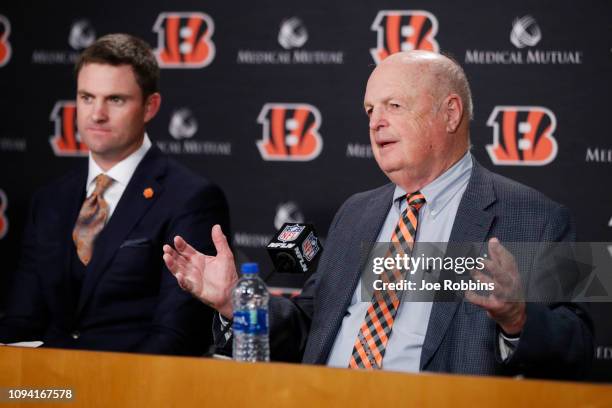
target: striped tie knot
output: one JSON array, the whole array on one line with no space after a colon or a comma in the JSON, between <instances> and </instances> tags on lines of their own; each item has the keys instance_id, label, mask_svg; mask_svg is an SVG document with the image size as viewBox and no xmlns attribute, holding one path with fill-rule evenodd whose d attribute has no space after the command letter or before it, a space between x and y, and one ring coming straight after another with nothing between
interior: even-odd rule
<instances>
[{"instance_id":1,"label":"striped tie knot","mask_svg":"<svg viewBox=\"0 0 612 408\"><path fill-rule=\"evenodd\" d=\"M417 211L424 205L426 201L424 195L419 191L418 191L411 193L407 194L407 202L409 206L413 208Z\"/></svg>"}]
</instances>

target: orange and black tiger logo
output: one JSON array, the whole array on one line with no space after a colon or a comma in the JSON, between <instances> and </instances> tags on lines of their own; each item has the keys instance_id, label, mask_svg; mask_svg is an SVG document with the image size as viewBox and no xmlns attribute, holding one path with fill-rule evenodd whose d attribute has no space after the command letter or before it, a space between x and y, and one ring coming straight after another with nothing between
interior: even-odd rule
<instances>
[{"instance_id":1,"label":"orange and black tiger logo","mask_svg":"<svg viewBox=\"0 0 612 408\"><path fill-rule=\"evenodd\" d=\"M215 54L215 46L211 39L214 29L214 22L209 15L199 12L162 12L158 17L152 30L158 34L158 43L155 54L161 68L200 68L205 67L213 61Z\"/></svg>"},{"instance_id":2,"label":"orange and black tiger logo","mask_svg":"<svg viewBox=\"0 0 612 408\"><path fill-rule=\"evenodd\" d=\"M555 159L558 149L557 142L553 135L556 128L556 118L552 111L544 107L534 106L496 106L487 121L487 125L493 128L493 144L487 145L486 148L493 163L497 165L539 166L548 164Z\"/></svg>"},{"instance_id":3,"label":"orange and black tiger logo","mask_svg":"<svg viewBox=\"0 0 612 408\"><path fill-rule=\"evenodd\" d=\"M8 200L6 195L4 191L0 188L0 239L4 238L8 232L9 223L7 218L5 212L8 206Z\"/></svg>"},{"instance_id":4,"label":"orange and black tiger logo","mask_svg":"<svg viewBox=\"0 0 612 408\"><path fill-rule=\"evenodd\" d=\"M81 140L76 128L76 103L73 101L57 101L50 115L50 119L54 124L54 133L50 139L51 146L56 156L88 156L88 148Z\"/></svg>"},{"instance_id":5,"label":"orange and black tiger logo","mask_svg":"<svg viewBox=\"0 0 612 408\"><path fill-rule=\"evenodd\" d=\"M10 33L11 28L9 20L4 15L0 15L0 67L6 65L10 60L12 54L12 50L11 45L8 40Z\"/></svg>"},{"instance_id":6,"label":"orange and black tiger logo","mask_svg":"<svg viewBox=\"0 0 612 408\"><path fill-rule=\"evenodd\" d=\"M372 30L377 32L377 48L370 50L372 57L377 64L390 55L401 51L418 50L426 50L435 52L439 52L439 46L435 38L438 31L438 22L435 16L428 11L418 10L383 10L379 11L371 27Z\"/></svg>"},{"instance_id":7,"label":"orange and black tiger logo","mask_svg":"<svg viewBox=\"0 0 612 408\"><path fill-rule=\"evenodd\" d=\"M323 142L318 130L321 124L321 116L317 108L309 104L301 103L266 103L262 109L257 120L263 127L263 139L256 142L263 159L269 161L308 161L314 159L321 153Z\"/></svg>"}]
</instances>

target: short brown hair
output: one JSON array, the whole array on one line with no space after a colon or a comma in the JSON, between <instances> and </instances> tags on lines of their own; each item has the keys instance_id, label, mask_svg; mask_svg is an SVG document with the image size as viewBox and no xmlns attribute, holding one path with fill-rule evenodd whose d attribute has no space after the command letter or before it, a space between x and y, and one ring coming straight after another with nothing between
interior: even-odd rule
<instances>
[{"instance_id":1,"label":"short brown hair","mask_svg":"<svg viewBox=\"0 0 612 408\"><path fill-rule=\"evenodd\" d=\"M143 95L143 102L152 94L159 91L159 80L160 72L158 64L150 46L144 40L128 34L116 33L118 34L108 34L98 39L84 50L77 60L75 66L75 74L77 77L82 67L87 64L92 63L108 64L113 66L126 65L131 66Z\"/></svg>"}]
</instances>

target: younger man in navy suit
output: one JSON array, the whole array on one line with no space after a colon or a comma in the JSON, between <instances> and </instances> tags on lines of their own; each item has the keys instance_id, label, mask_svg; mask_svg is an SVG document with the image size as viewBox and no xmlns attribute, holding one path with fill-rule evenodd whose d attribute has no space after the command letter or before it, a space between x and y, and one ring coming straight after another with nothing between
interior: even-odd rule
<instances>
[{"instance_id":1,"label":"younger man in navy suit","mask_svg":"<svg viewBox=\"0 0 612 408\"><path fill-rule=\"evenodd\" d=\"M159 68L150 47L143 40L124 34L112 34L100 38L83 52L76 64L77 84L77 125L81 138L90 150L88 163L37 192L33 199L25 234L22 261L9 294L5 317L0 322L0 343L40 339L48 347L75 348L169 354L202 354L209 345L212 310L181 290L161 259L162 246L178 234L189 237L189 241L205 253L215 253L209 232L214 224L229 224L228 208L223 193L219 188L164 156L151 142L144 127L158 112L161 100L158 90Z\"/></svg>"}]
</instances>

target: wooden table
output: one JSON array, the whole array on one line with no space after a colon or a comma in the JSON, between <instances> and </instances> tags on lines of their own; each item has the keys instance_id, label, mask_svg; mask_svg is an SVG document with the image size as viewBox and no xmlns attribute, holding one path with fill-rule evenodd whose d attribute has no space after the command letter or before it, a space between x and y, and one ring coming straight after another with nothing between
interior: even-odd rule
<instances>
[{"instance_id":1,"label":"wooden table","mask_svg":"<svg viewBox=\"0 0 612 408\"><path fill-rule=\"evenodd\" d=\"M403 406L418 407L473 407L512 408L536 406L565 407L612 407L612 386L564 382L432 374L411 374L388 372L370 372L301 365L272 363L253 364L207 359L64 350L0 347L0 387L71 388L75 394L74 401L57 403L45 402L0 403L0 408L11 406L32 407L36 406L121 407L219 407L228 408L248 406L274 407L278 406L389 407Z\"/></svg>"}]
</instances>

